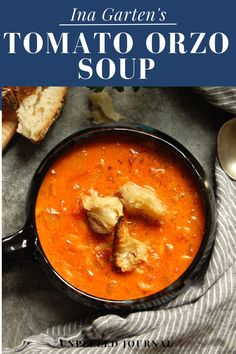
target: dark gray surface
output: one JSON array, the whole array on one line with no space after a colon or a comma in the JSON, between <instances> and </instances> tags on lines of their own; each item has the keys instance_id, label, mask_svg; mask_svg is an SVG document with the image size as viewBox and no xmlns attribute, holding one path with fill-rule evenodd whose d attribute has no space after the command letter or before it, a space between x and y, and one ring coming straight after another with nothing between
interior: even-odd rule
<instances>
[{"instance_id":1,"label":"dark gray surface","mask_svg":"<svg viewBox=\"0 0 236 354\"><path fill-rule=\"evenodd\" d=\"M116 109L127 117L127 121L136 121L150 125L172 136L181 142L194 154L213 180L213 172L217 131L228 114L214 108L201 97L190 89L178 88L140 89L136 94L129 87L122 93L109 89L113 97ZM49 326L81 318L90 314L97 315L94 311L78 304L70 300L53 288L36 264L19 264L4 269L3 276L3 346L11 347L17 345L24 337L38 333ZM89 90L85 88L72 88L69 92L63 112L41 144L36 146L19 135L15 137L3 156L3 235L8 235L16 231L24 225L24 204L29 183L36 168L44 156L59 142L67 136L83 127L87 127L91 124L89 120L89 102L88 98Z\"/></svg>"}]
</instances>

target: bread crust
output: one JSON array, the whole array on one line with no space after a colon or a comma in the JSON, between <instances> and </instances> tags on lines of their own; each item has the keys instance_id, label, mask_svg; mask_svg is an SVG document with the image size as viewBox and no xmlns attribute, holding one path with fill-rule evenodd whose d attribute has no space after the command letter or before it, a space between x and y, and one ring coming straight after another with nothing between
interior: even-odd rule
<instances>
[{"instance_id":1,"label":"bread crust","mask_svg":"<svg viewBox=\"0 0 236 354\"><path fill-rule=\"evenodd\" d=\"M15 86L17 87L9 86L3 86L2 89L2 103L3 109L9 111L13 111L17 110L19 106L21 101L26 97L33 93L36 88L37 87L29 86Z\"/></svg>"},{"instance_id":2,"label":"bread crust","mask_svg":"<svg viewBox=\"0 0 236 354\"><path fill-rule=\"evenodd\" d=\"M68 87L61 87L61 96L56 105L55 106L54 112L52 113L50 117L48 117L48 121L45 125L45 126L39 133L36 139L34 140L30 139L35 143L37 143L41 142L44 137L53 123L58 117L61 111L64 106L65 100L66 95L68 91Z\"/></svg>"}]
</instances>

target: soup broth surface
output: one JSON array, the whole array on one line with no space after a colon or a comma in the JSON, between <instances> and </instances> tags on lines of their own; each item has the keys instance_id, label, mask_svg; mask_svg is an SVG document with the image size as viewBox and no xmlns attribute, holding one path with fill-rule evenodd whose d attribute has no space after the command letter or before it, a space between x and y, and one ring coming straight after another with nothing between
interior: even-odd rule
<instances>
[{"instance_id":1,"label":"soup broth surface","mask_svg":"<svg viewBox=\"0 0 236 354\"><path fill-rule=\"evenodd\" d=\"M158 292L173 283L189 267L200 247L205 227L205 213L203 200L197 184L189 170L176 154L162 144L146 140L117 135L79 144L61 157L53 164L44 178L37 197L35 213L36 226L41 245L52 267L69 283L80 290L98 297L117 300L135 299ZM89 225L86 213L82 205L81 196L92 188L102 195L117 195L117 189L129 180L141 186L148 186L154 189L161 200L167 207L167 212L163 219L162 223L153 222L141 216L129 217L124 210L124 218L132 237L143 242L151 248L147 260L137 267L134 271L122 273L113 268L112 251L113 235L103 235L94 233Z\"/></svg>"}]
</instances>

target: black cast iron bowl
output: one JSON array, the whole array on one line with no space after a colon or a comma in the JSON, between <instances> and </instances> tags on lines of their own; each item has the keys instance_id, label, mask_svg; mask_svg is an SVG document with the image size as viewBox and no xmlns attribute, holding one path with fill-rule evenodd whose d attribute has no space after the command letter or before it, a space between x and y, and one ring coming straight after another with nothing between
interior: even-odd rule
<instances>
[{"instance_id":1,"label":"black cast iron bowl","mask_svg":"<svg viewBox=\"0 0 236 354\"><path fill-rule=\"evenodd\" d=\"M15 234L3 239L3 264L25 260L29 260L36 261L42 267L53 284L73 299L86 305L116 311L131 311L144 310L154 307L160 306L168 302L193 283L201 281L207 267L214 241L216 215L215 200L213 192L209 182L203 169L198 162L186 148L172 138L161 132L150 127L137 124L123 124L116 123L97 126L82 130L70 136L57 145L44 159L37 169L34 175L29 189L26 206L26 222L24 227ZM43 179L45 175L51 166L59 157L78 143L96 139L98 137L104 136L120 135L119 134L144 139L163 144L168 147L177 154L178 158L182 159L192 172L193 176L198 184L205 203L206 217L206 223L205 230L202 242L198 252L190 266L176 281L166 288L159 292L139 299L125 300L110 300L96 297L86 293L72 286L59 275L53 268L49 262L42 248L37 234L35 222L35 205L38 192Z\"/></svg>"}]
</instances>

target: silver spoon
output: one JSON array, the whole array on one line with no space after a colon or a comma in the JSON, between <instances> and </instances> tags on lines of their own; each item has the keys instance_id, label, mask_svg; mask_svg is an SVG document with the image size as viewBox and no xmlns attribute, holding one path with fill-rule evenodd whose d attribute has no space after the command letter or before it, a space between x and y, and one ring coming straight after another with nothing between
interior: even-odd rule
<instances>
[{"instance_id":1,"label":"silver spoon","mask_svg":"<svg viewBox=\"0 0 236 354\"><path fill-rule=\"evenodd\" d=\"M233 118L225 123L221 128L218 135L217 146L218 157L221 165L226 174L234 180L236 180L236 118Z\"/></svg>"}]
</instances>

